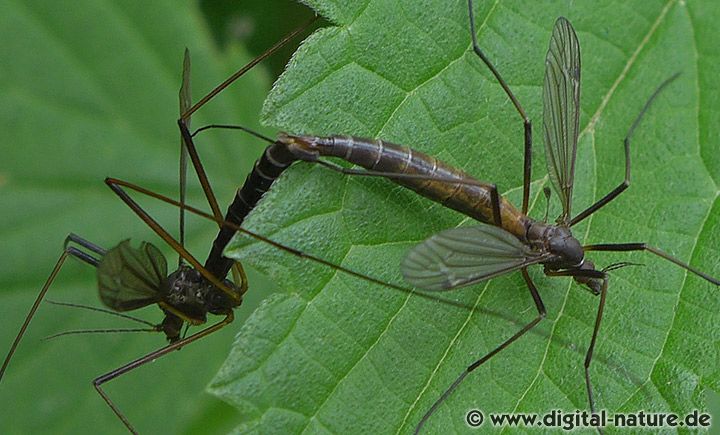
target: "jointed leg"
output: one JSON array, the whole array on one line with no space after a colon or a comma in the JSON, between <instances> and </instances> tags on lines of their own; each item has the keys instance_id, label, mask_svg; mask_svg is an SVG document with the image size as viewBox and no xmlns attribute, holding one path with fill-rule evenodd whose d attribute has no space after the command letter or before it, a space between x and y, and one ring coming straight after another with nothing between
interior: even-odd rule
<instances>
[{"instance_id":1,"label":"jointed leg","mask_svg":"<svg viewBox=\"0 0 720 435\"><path fill-rule=\"evenodd\" d=\"M309 260L371 283L377 284L419 297L454 306L467 309L471 308L470 306L450 300L436 297L425 293L418 293L415 289L383 281L331 262L322 258L293 248L248 230L234 223L221 220L221 224L254 239L267 244L296 257ZM160 201L178 207L182 205L176 200L123 180L108 178L106 182L129 205L134 212L140 206L131 199L122 187L127 188ZM185 209L189 212L205 219L216 221L213 216L192 206L184 205ZM167 241L173 248L179 243L167 234ZM145 222L145 216L157 225L155 221L150 218L144 210L140 209L140 216ZM191 266L198 262L190 255L187 259ZM198 270L204 275L208 272L204 267ZM187 251L176 251L183 255ZM164 239L164 235L157 233Z\"/></svg>"},{"instance_id":2,"label":"jointed leg","mask_svg":"<svg viewBox=\"0 0 720 435\"><path fill-rule=\"evenodd\" d=\"M606 299L608 284L608 276L604 271L576 269L575 270L557 271L545 271L546 275L551 276L563 276L582 277L602 279L603 281L600 291L600 298L592 335L590 344L587 351L584 363L584 369L588 398L592 414L595 414L595 403L589 369L591 364L598 334L602 320ZM602 429L598 427L598 431L602 434Z\"/></svg>"},{"instance_id":3,"label":"jointed leg","mask_svg":"<svg viewBox=\"0 0 720 435\"><path fill-rule=\"evenodd\" d=\"M526 268L522 268L521 272L530 292L539 314L529 323L511 337L502 343L490 352L467 367L458 377L434 403L429 410L425 413L415 429L415 434L418 434L424 425L439 407L463 381L467 375L479 367L501 351L506 348L537 325L546 315L546 310L538 292L528 273Z\"/></svg>"},{"instance_id":4,"label":"jointed leg","mask_svg":"<svg viewBox=\"0 0 720 435\"><path fill-rule=\"evenodd\" d=\"M105 254L105 250L98 246L72 233L66 237L63 251L29 311L0 369L0 380L1 380L19 344L27 329L30 322L59 272L68 256L74 257L92 266L97 267L99 260L91 254L73 246L67 246L72 242L84 248L101 256Z\"/></svg>"},{"instance_id":5,"label":"jointed leg","mask_svg":"<svg viewBox=\"0 0 720 435\"><path fill-rule=\"evenodd\" d=\"M229 86L240 77L259 63L287 44L291 40L304 31L317 21L318 17L314 17L307 22L287 35L263 53L252 60L215 88L197 102L191 108L181 115L181 119L189 119L191 115L222 91Z\"/></svg>"},{"instance_id":6,"label":"jointed leg","mask_svg":"<svg viewBox=\"0 0 720 435\"><path fill-rule=\"evenodd\" d=\"M212 90L191 107L190 84L190 63L189 54L186 49L183 67L183 84L180 91L181 116L178 120L182 141L180 180L181 203L184 204L185 180L185 157L189 155L204 192L217 222L221 222L224 220L216 198L201 162L189 131L190 117L200 108L252 68L284 46L291 40L311 26L318 18L314 17L305 24L287 35L263 53L238 70L234 74ZM232 267L234 280L239 287L242 295L247 289L247 279L244 270L240 264L235 262ZM183 245L183 233L184 211L181 210L181 245Z\"/></svg>"},{"instance_id":7,"label":"jointed leg","mask_svg":"<svg viewBox=\"0 0 720 435\"><path fill-rule=\"evenodd\" d=\"M496 185L492 184L490 189L491 197L491 204L493 211L493 218L495 226L502 228L502 218L500 210L500 203L499 196Z\"/></svg>"},{"instance_id":8,"label":"jointed leg","mask_svg":"<svg viewBox=\"0 0 720 435\"><path fill-rule=\"evenodd\" d=\"M180 202L185 205L185 196L187 179L186 175L187 157L190 157L195 171L213 213L217 221L223 218L215 195L200 159L188 128L190 123L190 114L185 115L190 109L191 104L190 85L190 56L186 48L183 66L183 79L180 91L180 105L181 117L178 121L181 134L180 183ZM240 293L244 294L247 289L247 277L240 263L234 262L232 269L234 282L240 287ZM180 213L180 245L184 245L184 226L185 210L181 206ZM179 260L182 261L182 255Z\"/></svg>"},{"instance_id":9,"label":"jointed leg","mask_svg":"<svg viewBox=\"0 0 720 435\"><path fill-rule=\"evenodd\" d=\"M223 320L189 337L180 340L139 358L123 366L98 377L93 380L93 386L116 415L120 419L130 432L137 435L137 432L126 417L122 413L102 388L103 384L143 365L197 340L217 331L233 321L233 315L231 311Z\"/></svg>"},{"instance_id":10,"label":"jointed leg","mask_svg":"<svg viewBox=\"0 0 720 435\"><path fill-rule=\"evenodd\" d=\"M473 0L468 0L468 9L469 13L470 27L473 49L475 53L489 69L510 99L523 121L524 127L524 154L523 187L522 213L527 214L529 204L532 156L532 124L520 103L511 90L506 82L479 46L477 39L474 13L473 8Z\"/></svg>"},{"instance_id":11,"label":"jointed leg","mask_svg":"<svg viewBox=\"0 0 720 435\"><path fill-rule=\"evenodd\" d=\"M233 299L239 301L240 296L230 289L218 278L213 275L188 251L175 239L155 220L134 200L127 193L122 187L128 187L142 193L153 193L141 187L123 181L111 178L106 178L105 182L122 201L145 223L174 250L180 255L206 279ZM175 204L189 210L191 208L183 204L177 203Z\"/></svg>"},{"instance_id":12,"label":"jointed leg","mask_svg":"<svg viewBox=\"0 0 720 435\"><path fill-rule=\"evenodd\" d=\"M623 142L625 155L625 178L618 186L595 203L573 218L570 223L570 227L574 225L586 218L616 198L630 186L630 170L631 166L630 159L630 141L633 134L643 117L659 93L668 85L680 75L676 74L665 80L653 93L649 98L631 126L626 135Z\"/></svg>"},{"instance_id":13,"label":"jointed leg","mask_svg":"<svg viewBox=\"0 0 720 435\"><path fill-rule=\"evenodd\" d=\"M588 245L583 247L584 251L604 251L615 252L638 251L646 251L654 254L673 263L706 280L715 285L720 286L720 280L694 268L659 249L649 246L645 243L621 243L619 244L600 244Z\"/></svg>"},{"instance_id":14,"label":"jointed leg","mask_svg":"<svg viewBox=\"0 0 720 435\"><path fill-rule=\"evenodd\" d=\"M590 407L593 414L595 413L595 404L589 370L593 355L598 333L600 328L606 300L608 284L608 279L606 275L601 289L600 298L590 345L589 345L584 363L586 386Z\"/></svg>"}]
</instances>

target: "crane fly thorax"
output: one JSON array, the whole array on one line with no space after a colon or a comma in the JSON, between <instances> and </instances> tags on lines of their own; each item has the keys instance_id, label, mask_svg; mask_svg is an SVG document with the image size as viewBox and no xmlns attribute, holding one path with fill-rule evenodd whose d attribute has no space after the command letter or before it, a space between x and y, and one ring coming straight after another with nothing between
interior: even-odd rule
<instances>
[{"instance_id":1,"label":"crane fly thorax","mask_svg":"<svg viewBox=\"0 0 720 435\"><path fill-rule=\"evenodd\" d=\"M195 269L186 265L182 265L167 278L168 288L164 301L192 319L204 320L208 312L214 314L226 314L239 304L233 301L230 296L203 277L201 273ZM226 286L239 294L239 289L229 280L222 281Z\"/></svg>"},{"instance_id":2,"label":"crane fly thorax","mask_svg":"<svg viewBox=\"0 0 720 435\"><path fill-rule=\"evenodd\" d=\"M532 222L527 229L526 236L528 242L537 249L554 255L554 259L544 264L551 270L568 269L575 269L581 267L584 261L584 253L582 246L576 238L574 238L569 228L565 226L553 225L549 225L539 222Z\"/></svg>"},{"instance_id":3,"label":"crane fly thorax","mask_svg":"<svg viewBox=\"0 0 720 435\"><path fill-rule=\"evenodd\" d=\"M576 282L584 286L592 293L596 295L600 294L603 280L599 278L581 274L584 272L596 271L594 263L584 257L584 251L581 244L572 234L570 229L563 225L548 225L544 223L532 221L528 227L526 235L527 242L534 248L555 255L551 260L543 263L547 271L569 270L580 272L572 277Z\"/></svg>"}]
</instances>

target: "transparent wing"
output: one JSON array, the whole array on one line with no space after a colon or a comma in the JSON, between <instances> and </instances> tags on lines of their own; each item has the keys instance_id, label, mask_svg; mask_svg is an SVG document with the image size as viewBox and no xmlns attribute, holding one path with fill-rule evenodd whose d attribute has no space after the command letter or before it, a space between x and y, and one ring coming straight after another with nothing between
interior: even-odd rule
<instances>
[{"instance_id":1,"label":"transparent wing","mask_svg":"<svg viewBox=\"0 0 720 435\"><path fill-rule=\"evenodd\" d=\"M581 71L579 43L575 31L567 19L561 17L556 20L545 64L544 95L543 93L544 109L543 120L545 137L546 159L550 178L562 202L563 214L559 220L563 221L570 217L577 141L579 132L579 118L580 78Z\"/></svg>"},{"instance_id":2,"label":"transparent wing","mask_svg":"<svg viewBox=\"0 0 720 435\"><path fill-rule=\"evenodd\" d=\"M190 76L191 70L190 50L186 48L184 53L182 83L179 93L179 99L180 117L192 106L191 97ZM186 201L188 154L188 150L181 136L180 143L179 183L180 202L184 205ZM184 246L185 238L185 230L184 226L185 218L185 209L181 207L179 211L180 244ZM188 118L186 126L190 129L190 121ZM181 256L179 262L183 261Z\"/></svg>"},{"instance_id":3,"label":"transparent wing","mask_svg":"<svg viewBox=\"0 0 720 435\"><path fill-rule=\"evenodd\" d=\"M113 310L120 311L132 310L158 302L164 293L164 286L166 285L167 261L158 248L144 241L139 248L134 248L130 245L129 240L125 240L115 247L109 250L100 263L97 270L99 291L102 302Z\"/></svg>"},{"instance_id":4,"label":"transparent wing","mask_svg":"<svg viewBox=\"0 0 720 435\"><path fill-rule=\"evenodd\" d=\"M426 290L447 290L473 284L533 264L548 260L550 256L541 254L520 242L515 236L500 228L488 225L480 225L469 227L461 227L443 231L432 236L413 248L404 259L401 268L406 281L416 287Z\"/></svg>"}]
</instances>

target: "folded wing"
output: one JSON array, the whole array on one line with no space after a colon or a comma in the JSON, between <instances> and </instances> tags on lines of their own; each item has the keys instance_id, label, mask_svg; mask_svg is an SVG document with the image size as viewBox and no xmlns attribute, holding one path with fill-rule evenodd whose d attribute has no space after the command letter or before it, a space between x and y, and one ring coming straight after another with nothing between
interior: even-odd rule
<instances>
[{"instance_id":1,"label":"folded wing","mask_svg":"<svg viewBox=\"0 0 720 435\"><path fill-rule=\"evenodd\" d=\"M577 142L579 133L580 91L580 46L575 32L568 20L560 16L555 24L545 62L545 75L543 101L544 105L543 119L545 138L546 159L550 178L562 201L563 213L559 221L565 221L570 217Z\"/></svg>"},{"instance_id":2,"label":"folded wing","mask_svg":"<svg viewBox=\"0 0 720 435\"><path fill-rule=\"evenodd\" d=\"M406 281L416 287L426 290L448 290L480 282L530 265L549 260L550 256L533 250L518 240L515 236L500 228L488 225L477 225L446 230L432 236L413 248L404 259L401 269Z\"/></svg>"},{"instance_id":3,"label":"folded wing","mask_svg":"<svg viewBox=\"0 0 720 435\"><path fill-rule=\"evenodd\" d=\"M116 311L128 311L156 303L161 300L166 290L167 264L166 260L158 248L144 241L139 248L134 248L130 245L129 240L125 240L115 247L109 250L98 266L98 285L101 299L104 304Z\"/></svg>"}]
</instances>

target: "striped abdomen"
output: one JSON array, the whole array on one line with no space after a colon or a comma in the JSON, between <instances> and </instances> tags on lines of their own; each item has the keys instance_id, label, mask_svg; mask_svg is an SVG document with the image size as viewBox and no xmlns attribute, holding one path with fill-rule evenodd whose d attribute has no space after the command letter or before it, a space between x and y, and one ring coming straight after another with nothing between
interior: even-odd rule
<instances>
[{"instance_id":1,"label":"striped abdomen","mask_svg":"<svg viewBox=\"0 0 720 435\"><path fill-rule=\"evenodd\" d=\"M337 157L372 171L400 174L419 175L425 178L390 178L395 182L447 207L451 208L475 219L490 224L494 224L491 196L491 185L475 181L471 176L428 155L402 146L378 140L339 136L326 137L286 135L280 137L279 142L286 144L291 152L300 160L315 161L320 156ZM525 239L528 219L504 198L500 198L500 211L503 228L521 239ZM451 183L448 179L466 180L476 184ZM428 178L438 178L444 181L433 180Z\"/></svg>"},{"instance_id":2,"label":"striped abdomen","mask_svg":"<svg viewBox=\"0 0 720 435\"><path fill-rule=\"evenodd\" d=\"M288 148L282 144L276 143L267 147L261 158L255 164L251 172L246 179L242 187L238 190L234 199L226 213L224 220L240 226L245 218L284 170L297 160L295 156L289 152ZM223 225L214 241L212 248L207 260L205 266L213 275L221 279L226 276L235 261L227 258L222 255L224 249L236 231Z\"/></svg>"}]
</instances>

